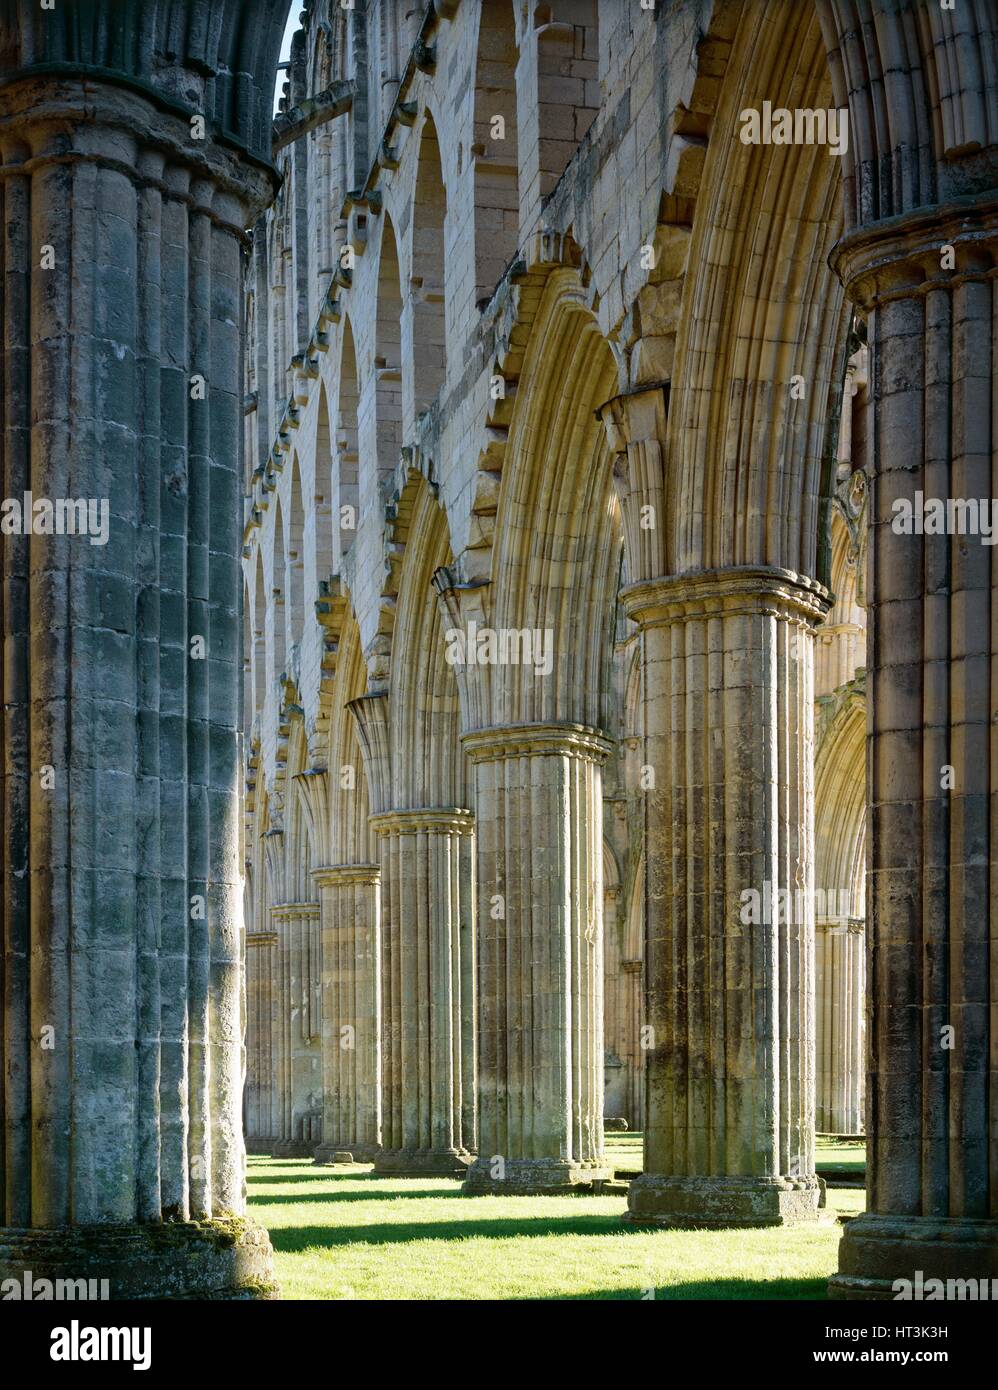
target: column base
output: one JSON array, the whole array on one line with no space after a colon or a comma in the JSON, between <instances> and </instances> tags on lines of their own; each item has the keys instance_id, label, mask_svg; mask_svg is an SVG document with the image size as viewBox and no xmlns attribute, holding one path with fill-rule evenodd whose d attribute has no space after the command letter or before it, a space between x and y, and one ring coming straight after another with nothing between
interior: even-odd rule
<instances>
[{"instance_id":1,"label":"column base","mask_svg":"<svg viewBox=\"0 0 998 1390\"><path fill-rule=\"evenodd\" d=\"M602 1161L583 1162L555 1159L523 1159L503 1160L502 1177L492 1176L498 1161L488 1158L478 1158L469 1168L461 1191L466 1195L552 1195L592 1191L596 1184L613 1180L613 1167Z\"/></svg>"},{"instance_id":2,"label":"column base","mask_svg":"<svg viewBox=\"0 0 998 1390\"><path fill-rule=\"evenodd\" d=\"M311 1158L315 1152L316 1144L310 1141L298 1140L277 1140L271 1150L272 1156L276 1158Z\"/></svg>"},{"instance_id":3,"label":"column base","mask_svg":"<svg viewBox=\"0 0 998 1390\"><path fill-rule=\"evenodd\" d=\"M631 1181L628 1196L628 1209L623 1218L627 1223L678 1228L729 1228L797 1225L817 1218L820 1193L816 1177L786 1178L781 1177L689 1176L677 1177L654 1174L642 1174Z\"/></svg>"},{"instance_id":4,"label":"column base","mask_svg":"<svg viewBox=\"0 0 998 1390\"><path fill-rule=\"evenodd\" d=\"M455 1149L433 1150L416 1150L410 1149L388 1150L382 1149L374 1158L375 1175L397 1177L425 1177L430 1176L465 1177L473 1155Z\"/></svg>"},{"instance_id":5,"label":"column base","mask_svg":"<svg viewBox=\"0 0 998 1390\"><path fill-rule=\"evenodd\" d=\"M316 1166L330 1166L340 1163L357 1163L366 1164L374 1162L381 1150L379 1145L361 1142L353 1143L346 1142L341 1144L320 1144L313 1151L313 1161Z\"/></svg>"},{"instance_id":6,"label":"column base","mask_svg":"<svg viewBox=\"0 0 998 1390\"><path fill-rule=\"evenodd\" d=\"M101 1298L101 1283L106 1280L109 1299L272 1299L281 1296L274 1277L272 1247L266 1231L243 1218L230 1216L202 1222L171 1222L143 1225L109 1225L37 1229L0 1228L0 1280L15 1279L25 1285L28 1272L37 1298L40 1280L95 1281L96 1297Z\"/></svg>"},{"instance_id":7,"label":"column base","mask_svg":"<svg viewBox=\"0 0 998 1390\"><path fill-rule=\"evenodd\" d=\"M271 1136L251 1136L244 1139L246 1153L256 1156L272 1156L276 1146L280 1141Z\"/></svg>"},{"instance_id":8,"label":"column base","mask_svg":"<svg viewBox=\"0 0 998 1390\"><path fill-rule=\"evenodd\" d=\"M998 1220L968 1220L956 1218L902 1217L864 1213L847 1222L839 1249L839 1270L828 1283L829 1298L837 1300L937 1300L969 1297L968 1280L978 1284L976 1298L994 1299L998 1294ZM987 1280L987 1289L980 1287Z\"/></svg>"}]
</instances>

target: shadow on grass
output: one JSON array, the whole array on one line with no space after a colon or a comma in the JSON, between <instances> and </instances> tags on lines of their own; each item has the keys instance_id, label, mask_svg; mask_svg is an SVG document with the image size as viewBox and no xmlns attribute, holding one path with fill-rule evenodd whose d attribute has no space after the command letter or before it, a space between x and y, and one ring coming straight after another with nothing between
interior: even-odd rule
<instances>
[{"instance_id":1,"label":"shadow on grass","mask_svg":"<svg viewBox=\"0 0 998 1390\"><path fill-rule=\"evenodd\" d=\"M814 1278L765 1280L732 1278L697 1281L655 1287L655 1301L819 1301L827 1299L828 1276ZM540 1295L529 1301L633 1301L650 1300L647 1288L612 1289L595 1287L571 1293Z\"/></svg>"},{"instance_id":2,"label":"shadow on grass","mask_svg":"<svg viewBox=\"0 0 998 1390\"><path fill-rule=\"evenodd\" d=\"M421 1241L463 1241L472 1238L507 1239L553 1235L611 1235L624 1236L643 1234L642 1228L628 1226L621 1222L619 1215L525 1218L498 1217L494 1219L476 1220L469 1214L468 1218L423 1223L373 1224L355 1227L330 1227L323 1225L271 1229L269 1233L274 1249L286 1253L298 1253L309 1248L332 1248L346 1244L389 1245Z\"/></svg>"},{"instance_id":3,"label":"shadow on grass","mask_svg":"<svg viewBox=\"0 0 998 1390\"><path fill-rule=\"evenodd\" d=\"M381 1190L346 1192L341 1190L302 1194L295 1193L270 1195L261 1193L251 1193L248 1198L249 1206L265 1206L285 1204L309 1204L363 1202L388 1202L418 1198L422 1200L441 1198L451 1200L461 1195L459 1184L455 1183L453 1190L443 1190L422 1188L415 1181L413 1187L400 1192L385 1193Z\"/></svg>"},{"instance_id":4,"label":"shadow on grass","mask_svg":"<svg viewBox=\"0 0 998 1390\"><path fill-rule=\"evenodd\" d=\"M338 1171L321 1167L315 1167L307 1170L284 1174L269 1173L264 1176L256 1176L251 1169L246 1178L248 1184L262 1184L281 1185L293 1183L366 1179L375 1176L370 1169L344 1170Z\"/></svg>"}]
</instances>

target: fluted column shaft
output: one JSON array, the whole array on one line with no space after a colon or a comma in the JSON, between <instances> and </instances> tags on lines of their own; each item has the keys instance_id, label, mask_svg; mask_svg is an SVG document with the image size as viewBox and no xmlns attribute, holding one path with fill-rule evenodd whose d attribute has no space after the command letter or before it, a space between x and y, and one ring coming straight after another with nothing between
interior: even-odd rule
<instances>
[{"instance_id":1,"label":"fluted column shaft","mask_svg":"<svg viewBox=\"0 0 998 1390\"><path fill-rule=\"evenodd\" d=\"M378 835L385 892L383 926L384 1147L375 1160L377 1171L398 1174L440 1173L462 1176L470 1160L469 1149L474 1146L474 818L469 811L453 808L385 812L370 818Z\"/></svg>"},{"instance_id":2,"label":"fluted column shaft","mask_svg":"<svg viewBox=\"0 0 998 1390\"><path fill-rule=\"evenodd\" d=\"M315 1152L316 1163L330 1163L338 1153L359 1162L372 1159L381 1147L381 952L380 867L375 864L347 864L315 868L313 878L321 895L323 1108L322 1142Z\"/></svg>"},{"instance_id":3,"label":"fluted column shaft","mask_svg":"<svg viewBox=\"0 0 998 1390\"><path fill-rule=\"evenodd\" d=\"M551 724L484 730L464 735L463 743L476 768L479 1048L479 1156L468 1175L465 1191L536 1192L592 1183L611 1175L603 1160L602 767L611 745L596 732L576 726Z\"/></svg>"},{"instance_id":4,"label":"fluted column shaft","mask_svg":"<svg viewBox=\"0 0 998 1390\"><path fill-rule=\"evenodd\" d=\"M643 668L646 971L646 1055L645 1172L630 1188L628 1219L667 1225L762 1225L813 1217L819 1194L814 1172L813 785L813 631L828 603L821 587L782 571L746 567L635 584L623 594L628 613L640 625Z\"/></svg>"},{"instance_id":5,"label":"fluted column shaft","mask_svg":"<svg viewBox=\"0 0 998 1390\"><path fill-rule=\"evenodd\" d=\"M816 922L816 1128L819 1133L858 1134L863 1131L864 1113L866 972L865 967L865 934L862 922L825 922Z\"/></svg>"},{"instance_id":6,"label":"fluted column shaft","mask_svg":"<svg viewBox=\"0 0 998 1390\"><path fill-rule=\"evenodd\" d=\"M268 1260L266 1241L245 1226L225 1254L201 1223L245 1210L242 1122L240 763L240 478L242 241L271 185L222 145L193 141L188 121L121 87L55 76L11 80L0 91L4 312L3 496L91 500L107 532L3 537L3 1066L0 1157L3 1269L84 1276L95 1259L116 1293L194 1290L258 1277ZM164 1219L175 1238L158 1263L148 1252ZM113 1244L81 1229L115 1225ZM207 1254L187 1262L188 1245Z\"/></svg>"},{"instance_id":7,"label":"fluted column shaft","mask_svg":"<svg viewBox=\"0 0 998 1390\"><path fill-rule=\"evenodd\" d=\"M277 942L276 936L270 930L246 933L246 1036L247 1062L245 1107L247 1148L255 1152L269 1152L273 1140L272 1119L274 1076L272 1057L272 994L274 959Z\"/></svg>"},{"instance_id":8,"label":"fluted column shaft","mask_svg":"<svg viewBox=\"0 0 998 1390\"><path fill-rule=\"evenodd\" d=\"M282 1097L281 1130L273 1151L279 1156L310 1156L321 1137L322 1078L321 1023L320 1015L319 904L294 902L276 905L271 909L281 961L281 986L278 1006L282 1033L282 1054L281 1067Z\"/></svg>"},{"instance_id":9,"label":"fluted column shaft","mask_svg":"<svg viewBox=\"0 0 998 1390\"><path fill-rule=\"evenodd\" d=\"M860 229L838 244L835 264L849 295L867 314L874 472L870 484L868 688L870 692L868 918L870 940L867 1210L844 1233L832 1296L891 1298L894 1280L998 1277L998 1060L995 862L998 857L998 744L995 733L998 645L995 549L979 528L967 527L967 502L992 510L998 454L998 411L995 407L998 204L985 197L892 220L887 228ZM946 516L949 501L963 508L963 524Z\"/></svg>"}]
</instances>

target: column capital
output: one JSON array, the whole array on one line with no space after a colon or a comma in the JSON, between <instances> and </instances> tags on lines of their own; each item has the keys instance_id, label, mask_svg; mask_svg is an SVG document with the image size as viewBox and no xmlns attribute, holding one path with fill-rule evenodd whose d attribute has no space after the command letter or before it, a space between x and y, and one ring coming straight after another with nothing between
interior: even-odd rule
<instances>
[{"instance_id":1,"label":"column capital","mask_svg":"<svg viewBox=\"0 0 998 1390\"><path fill-rule=\"evenodd\" d=\"M275 171L219 137L217 132L200 141L191 137L191 113L155 92L120 84L100 75L88 77L86 90L67 74L26 72L0 85L0 144L4 148L0 178L13 172L28 174L47 165L91 162L125 175L137 187L158 190L164 197L185 202L206 213L221 229L246 242L246 227L271 200L279 183Z\"/></svg>"},{"instance_id":2,"label":"column capital","mask_svg":"<svg viewBox=\"0 0 998 1390\"><path fill-rule=\"evenodd\" d=\"M280 904L272 905L270 910L273 917L279 920L295 917L318 917L320 910L319 904L315 902L288 902Z\"/></svg>"},{"instance_id":3,"label":"column capital","mask_svg":"<svg viewBox=\"0 0 998 1390\"><path fill-rule=\"evenodd\" d=\"M831 595L818 581L782 569L750 566L739 566L709 571L697 571L635 583L622 590L620 597L628 616L643 628L666 625L717 616L733 616L764 613L817 625L831 606Z\"/></svg>"},{"instance_id":4,"label":"column capital","mask_svg":"<svg viewBox=\"0 0 998 1390\"><path fill-rule=\"evenodd\" d=\"M445 808L414 808L406 810L389 810L369 817L369 825L379 834L397 833L406 834L441 832L464 834L474 832L474 813L464 808Z\"/></svg>"},{"instance_id":5,"label":"column capital","mask_svg":"<svg viewBox=\"0 0 998 1390\"><path fill-rule=\"evenodd\" d=\"M278 933L271 931L260 931L256 932L246 932L245 941L247 948L258 948L276 945L278 941Z\"/></svg>"},{"instance_id":6,"label":"column capital","mask_svg":"<svg viewBox=\"0 0 998 1390\"><path fill-rule=\"evenodd\" d=\"M951 288L967 280L983 280L994 277L998 260L998 195L968 197L857 228L841 238L828 258L851 300L866 311L891 300L923 295L935 289ZM954 269L942 269L941 249L950 244L956 252Z\"/></svg>"},{"instance_id":7,"label":"column capital","mask_svg":"<svg viewBox=\"0 0 998 1390\"><path fill-rule=\"evenodd\" d=\"M318 887L330 887L354 884L376 885L380 883L381 873L380 865L372 863L349 863L351 864L329 865L316 867L311 872L311 877Z\"/></svg>"},{"instance_id":8,"label":"column capital","mask_svg":"<svg viewBox=\"0 0 998 1390\"><path fill-rule=\"evenodd\" d=\"M613 742L600 731L582 725L554 723L541 723L485 728L462 734L462 745L473 762L482 763L512 756L572 756L603 764L614 748Z\"/></svg>"},{"instance_id":9,"label":"column capital","mask_svg":"<svg viewBox=\"0 0 998 1390\"><path fill-rule=\"evenodd\" d=\"M391 794L391 744L389 724L389 697L387 691L373 691L356 698L346 704L356 723L358 739L367 776L371 808L375 814L387 810Z\"/></svg>"}]
</instances>

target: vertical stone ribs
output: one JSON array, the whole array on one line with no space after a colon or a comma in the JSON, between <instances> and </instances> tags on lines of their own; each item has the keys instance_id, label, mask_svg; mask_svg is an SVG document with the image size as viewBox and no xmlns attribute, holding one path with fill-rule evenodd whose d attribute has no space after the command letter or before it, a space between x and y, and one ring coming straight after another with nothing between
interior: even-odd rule
<instances>
[{"instance_id":1,"label":"vertical stone ribs","mask_svg":"<svg viewBox=\"0 0 998 1390\"><path fill-rule=\"evenodd\" d=\"M3 471L5 496L105 501L110 515L105 545L79 533L4 540L4 823L4 1057L2 1175L4 1222L23 1229L8 1258L42 1272L85 1274L90 1258L78 1245L79 1228L111 1222L132 1231L100 1270L117 1292L150 1284L144 1229L165 1219L207 1221L242 1211L239 712L241 611L238 456L241 415L241 244L244 226L269 191L263 173L247 175L233 154L191 140L187 123L114 86L85 94L69 81L22 79L0 88L5 294ZM229 1287L266 1269L266 1239L250 1232L200 1264L181 1263L184 1233L201 1243L205 1234L185 1227L155 1276L166 1287ZM26 1227L48 1231L44 1249Z\"/></svg>"},{"instance_id":2,"label":"vertical stone ribs","mask_svg":"<svg viewBox=\"0 0 998 1390\"><path fill-rule=\"evenodd\" d=\"M600 735L581 726L540 724L475 731L462 739L476 771L479 1019L479 1156L469 1171L465 1191L532 1192L590 1185L612 1175L603 1158L603 1069L601 767L612 746Z\"/></svg>"},{"instance_id":3,"label":"vertical stone ribs","mask_svg":"<svg viewBox=\"0 0 998 1390\"><path fill-rule=\"evenodd\" d=\"M994 863L998 855L995 813L995 560L981 528L915 528L918 498L992 506L995 450L995 279L998 215L993 197L915 213L886 229L860 228L837 247L836 266L850 296L867 316L871 358L875 469L871 489L869 688L871 692L869 918L870 970L868 1209L845 1233L831 1293L838 1298L890 1297L896 1278L990 1277L998 1275L998 1182L994 1126L996 1090ZM951 271L942 267L944 246L953 247Z\"/></svg>"},{"instance_id":4,"label":"vertical stone ribs","mask_svg":"<svg viewBox=\"0 0 998 1390\"><path fill-rule=\"evenodd\" d=\"M650 1036L644 1174L630 1186L629 1219L667 1225L762 1225L814 1216L819 1192L814 1174L813 862L813 630L827 604L821 587L785 572L747 567L637 583L623 593L628 614L641 626L645 680L645 758L656 780L646 794L646 1005Z\"/></svg>"}]
</instances>

